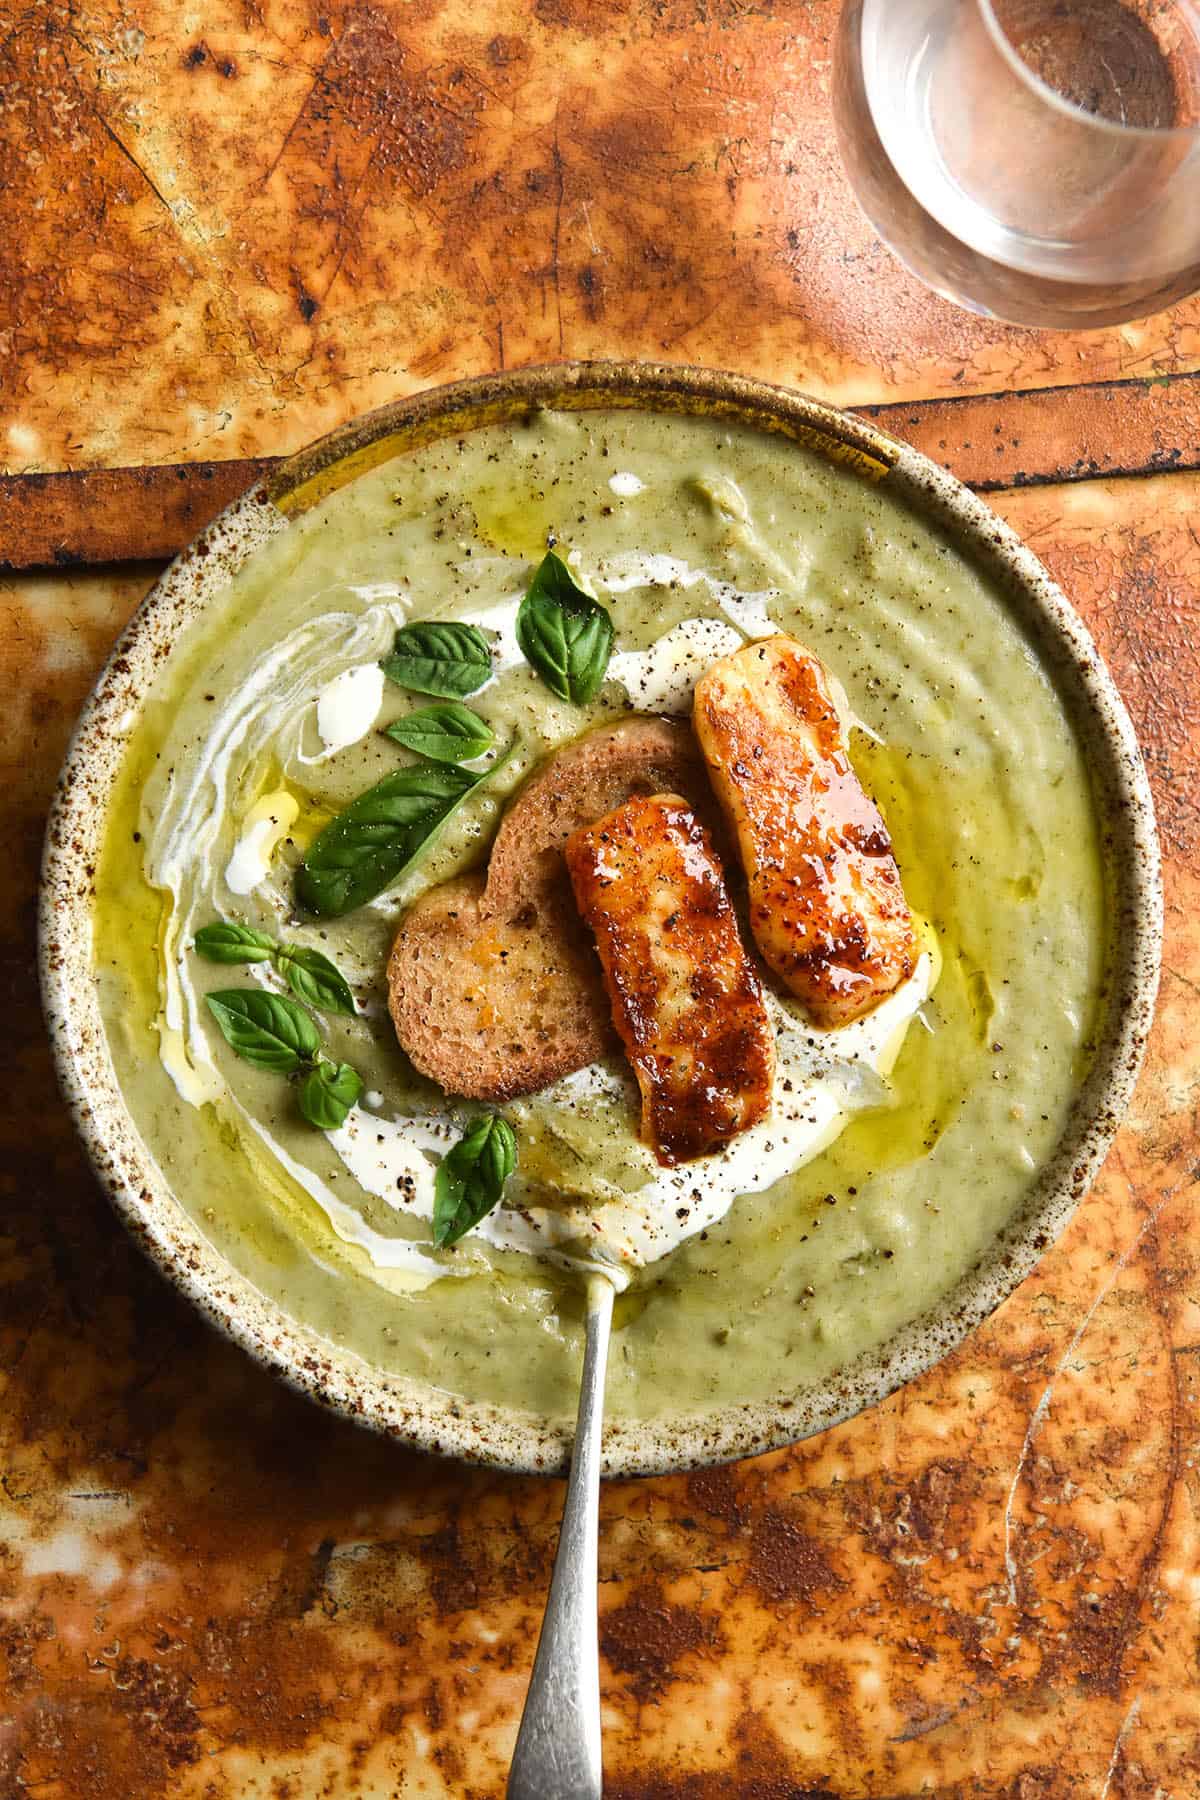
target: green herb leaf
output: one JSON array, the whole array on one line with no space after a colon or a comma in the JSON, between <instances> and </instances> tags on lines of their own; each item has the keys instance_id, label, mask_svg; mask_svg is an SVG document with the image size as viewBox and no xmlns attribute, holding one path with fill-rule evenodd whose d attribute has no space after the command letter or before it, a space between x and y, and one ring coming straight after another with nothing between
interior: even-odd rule
<instances>
[{"instance_id":1,"label":"green herb leaf","mask_svg":"<svg viewBox=\"0 0 1200 1800\"><path fill-rule=\"evenodd\" d=\"M308 1066L320 1052L320 1036L309 1014L294 1001L256 988L211 992L204 997L224 1037L237 1054L255 1066L287 1075Z\"/></svg>"},{"instance_id":2,"label":"green herb leaf","mask_svg":"<svg viewBox=\"0 0 1200 1800\"><path fill-rule=\"evenodd\" d=\"M272 960L294 993L301 999L322 1010L355 1015L356 1009L351 989L332 961L317 949L295 944L277 944L271 937L248 926L219 921L198 930L193 946L200 955L221 963L250 963Z\"/></svg>"},{"instance_id":3,"label":"green herb leaf","mask_svg":"<svg viewBox=\"0 0 1200 1800\"><path fill-rule=\"evenodd\" d=\"M522 652L550 689L562 699L581 704L591 699L604 679L612 649L614 633L611 617L605 608L578 587L565 563L551 550L540 563L518 612L515 635Z\"/></svg>"},{"instance_id":4,"label":"green herb leaf","mask_svg":"<svg viewBox=\"0 0 1200 1800\"><path fill-rule=\"evenodd\" d=\"M193 946L198 955L212 961L225 964L252 963L270 959L274 952L274 942L270 937L248 926L226 921L217 921L201 928L195 935Z\"/></svg>"},{"instance_id":5,"label":"green herb leaf","mask_svg":"<svg viewBox=\"0 0 1200 1800\"><path fill-rule=\"evenodd\" d=\"M439 1248L455 1243L493 1210L500 1200L504 1185L517 1164L517 1143L511 1127L500 1115L490 1114L478 1118L441 1161L435 1179L434 1242Z\"/></svg>"},{"instance_id":6,"label":"green herb leaf","mask_svg":"<svg viewBox=\"0 0 1200 1800\"><path fill-rule=\"evenodd\" d=\"M441 763L456 763L473 760L486 752L495 740L489 725L474 712L456 701L415 710L387 727L385 734L394 741L422 756Z\"/></svg>"},{"instance_id":7,"label":"green herb leaf","mask_svg":"<svg viewBox=\"0 0 1200 1800\"><path fill-rule=\"evenodd\" d=\"M339 1129L363 1092L362 1080L352 1066L323 1059L309 1072L299 1090L298 1101L300 1110L307 1122L323 1132Z\"/></svg>"},{"instance_id":8,"label":"green herb leaf","mask_svg":"<svg viewBox=\"0 0 1200 1800\"><path fill-rule=\"evenodd\" d=\"M387 678L399 685L424 694L454 698L471 694L484 685L491 675L491 654L487 640L476 626L450 622L423 622L402 627L397 631L392 654L380 663Z\"/></svg>"},{"instance_id":9,"label":"green herb leaf","mask_svg":"<svg viewBox=\"0 0 1200 1800\"><path fill-rule=\"evenodd\" d=\"M359 796L319 834L296 875L296 896L306 910L321 917L338 917L369 901L394 881L434 831L489 771L474 774L455 767L423 766L396 771Z\"/></svg>"},{"instance_id":10,"label":"green herb leaf","mask_svg":"<svg viewBox=\"0 0 1200 1800\"><path fill-rule=\"evenodd\" d=\"M293 993L316 1008L329 1012L354 1015L357 1011L351 989L343 976L331 960L317 949L301 945L283 944L277 949L275 962Z\"/></svg>"}]
</instances>

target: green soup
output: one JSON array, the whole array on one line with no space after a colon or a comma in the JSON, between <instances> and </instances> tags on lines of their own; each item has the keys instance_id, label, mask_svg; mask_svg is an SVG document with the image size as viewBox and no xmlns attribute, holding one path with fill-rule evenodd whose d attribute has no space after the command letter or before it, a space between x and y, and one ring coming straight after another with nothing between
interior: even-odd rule
<instances>
[{"instance_id":1,"label":"green soup","mask_svg":"<svg viewBox=\"0 0 1200 1800\"><path fill-rule=\"evenodd\" d=\"M385 1007L384 965L399 915L421 891L482 861L506 799L545 756L600 721L686 703L689 655L777 629L793 634L823 659L846 691L855 764L886 818L910 902L931 933L933 994L908 1008L902 1044L821 1089L828 1109L777 1180L760 1157L748 1192L727 1195L705 1226L634 1269L619 1304L607 1406L631 1421L762 1400L824 1378L931 1306L968 1270L1018 1208L1058 1142L1087 1061L1106 969L1105 887L1096 814L1081 749L1055 686L993 587L960 551L881 488L781 439L712 422L625 412L539 416L404 455L362 476L271 537L177 645L131 738L107 825L96 898L95 969L115 1064L130 1110L165 1177L213 1245L273 1301L371 1363L466 1397L555 1416L573 1411L582 1311L581 1275L523 1242L520 1210L557 1185L577 1197L575 1219L611 1219L655 1177L638 1137L627 1072L615 1065L508 1108L522 1161L490 1232L436 1253L427 1220L407 1207L403 1157L428 1172L470 1112L417 1075L398 1048ZM315 922L295 909L293 872L319 828L361 790L412 760L381 728L429 699L378 679L375 669L404 619L475 621L492 643L495 677L467 701L513 754L465 801L389 893L342 919ZM356 987L358 1017L321 1017L328 1055L351 1061L365 1079L353 1150L302 1121L293 1083L237 1059L202 1004L207 990L279 982L262 968L219 968L191 951L195 929L222 916L325 951ZM615 671L586 708L557 700L513 647L512 618L549 535L615 620ZM700 1200L738 1185L733 1175L696 1168Z\"/></svg>"}]
</instances>

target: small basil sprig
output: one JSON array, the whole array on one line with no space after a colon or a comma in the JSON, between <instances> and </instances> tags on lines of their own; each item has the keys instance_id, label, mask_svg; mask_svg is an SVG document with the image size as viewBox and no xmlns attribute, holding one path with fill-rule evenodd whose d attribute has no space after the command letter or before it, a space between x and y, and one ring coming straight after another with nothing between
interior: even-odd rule
<instances>
[{"instance_id":1,"label":"small basil sprig","mask_svg":"<svg viewBox=\"0 0 1200 1800\"><path fill-rule=\"evenodd\" d=\"M566 564L550 550L539 566L517 613L516 634L520 650L549 688L561 699L581 704L591 699L604 679L612 649L614 633L611 617L603 606L577 586Z\"/></svg>"},{"instance_id":2,"label":"small basil sprig","mask_svg":"<svg viewBox=\"0 0 1200 1800\"><path fill-rule=\"evenodd\" d=\"M385 735L406 748L433 761L450 764L474 760L485 753L492 745L495 738L490 726L473 711L457 702L420 708L397 720L386 728Z\"/></svg>"},{"instance_id":3,"label":"small basil sprig","mask_svg":"<svg viewBox=\"0 0 1200 1800\"><path fill-rule=\"evenodd\" d=\"M321 1010L352 1015L357 1012L350 986L331 960L314 947L285 943L280 944L267 935L248 926L228 921L217 921L200 929L193 940L196 953L208 960L225 964L253 963L270 960L284 977L289 987L298 997Z\"/></svg>"},{"instance_id":4,"label":"small basil sprig","mask_svg":"<svg viewBox=\"0 0 1200 1800\"><path fill-rule=\"evenodd\" d=\"M493 1210L499 1202L505 1184L517 1164L517 1143L511 1126L497 1114L486 1114L475 1121L441 1161L435 1177L434 1242L438 1248L454 1244Z\"/></svg>"},{"instance_id":5,"label":"small basil sprig","mask_svg":"<svg viewBox=\"0 0 1200 1800\"><path fill-rule=\"evenodd\" d=\"M292 991L310 1004L321 1010L354 1015L356 1011L353 995L345 979L328 957L313 947L299 945L281 945L277 953L276 963Z\"/></svg>"},{"instance_id":6,"label":"small basil sprig","mask_svg":"<svg viewBox=\"0 0 1200 1800\"><path fill-rule=\"evenodd\" d=\"M306 1121L324 1132L339 1128L361 1096L363 1083L351 1065L331 1061L321 1052L319 1031L309 1014L293 1000L254 988L225 990L206 994L205 1000L229 1046L252 1066L283 1075L304 1074L298 1093L299 1108Z\"/></svg>"},{"instance_id":7,"label":"small basil sprig","mask_svg":"<svg viewBox=\"0 0 1200 1800\"><path fill-rule=\"evenodd\" d=\"M320 1051L320 1035L309 1013L293 1001L260 989L250 988L211 992L204 997L225 1038L238 1055L256 1067L285 1075L296 1073L314 1063Z\"/></svg>"},{"instance_id":8,"label":"small basil sprig","mask_svg":"<svg viewBox=\"0 0 1200 1800\"><path fill-rule=\"evenodd\" d=\"M300 905L319 917L338 917L364 904L391 885L468 794L497 771L512 753L512 748L488 769L474 773L457 767L427 764L396 771L356 798L318 836L296 874L296 895Z\"/></svg>"},{"instance_id":9,"label":"small basil sprig","mask_svg":"<svg viewBox=\"0 0 1200 1800\"><path fill-rule=\"evenodd\" d=\"M250 963L273 959L276 944L271 937L248 926L230 921L217 921L198 930L193 945L199 954L211 961L227 964Z\"/></svg>"},{"instance_id":10,"label":"small basil sprig","mask_svg":"<svg viewBox=\"0 0 1200 1800\"><path fill-rule=\"evenodd\" d=\"M307 1075L299 1090L298 1101L301 1112L307 1121L318 1129L326 1131L336 1130L344 1123L349 1112L362 1095L363 1083L352 1065L321 1059Z\"/></svg>"},{"instance_id":11,"label":"small basil sprig","mask_svg":"<svg viewBox=\"0 0 1200 1800\"><path fill-rule=\"evenodd\" d=\"M491 652L484 634L475 626L452 622L422 622L401 627L397 632L392 653L380 664L387 679L414 691L439 697L457 698L473 693L485 684L491 674Z\"/></svg>"}]
</instances>

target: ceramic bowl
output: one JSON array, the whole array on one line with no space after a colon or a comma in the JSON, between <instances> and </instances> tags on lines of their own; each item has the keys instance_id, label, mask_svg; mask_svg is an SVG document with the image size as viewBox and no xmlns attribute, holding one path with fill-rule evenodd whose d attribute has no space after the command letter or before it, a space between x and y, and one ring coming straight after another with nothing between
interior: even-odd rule
<instances>
[{"instance_id":1,"label":"ceramic bowl","mask_svg":"<svg viewBox=\"0 0 1200 1800\"><path fill-rule=\"evenodd\" d=\"M567 409L635 408L729 419L797 442L889 488L954 538L990 574L1055 678L1081 738L1103 822L1112 881L1114 977L1098 1049L1057 1152L1027 1200L982 1258L935 1307L821 1386L697 1418L608 1425L603 1458L607 1474L631 1474L689 1468L775 1448L841 1421L935 1364L1012 1292L1065 1225L1099 1167L1133 1089L1153 1011L1160 951L1161 890L1151 797L1129 718L1084 626L1034 556L982 502L938 466L874 426L800 394L725 373L660 364L568 364L481 378L426 392L349 423L294 457L227 509L163 574L117 644L84 710L65 763L48 827L42 896L41 966L45 1009L64 1094L96 1170L126 1224L171 1281L263 1365L335 1410L419 1448L512 1469L558 1472L570 1451L570 1425L475 1404L375 1369L271 1303L214 1251L167 1187L123 1103L109 1056L91 969L92 880L108 801L131 725L182 628L212 602L266 535L348 481L403 451L548 406Z\"/></svg>"}]
</instances>

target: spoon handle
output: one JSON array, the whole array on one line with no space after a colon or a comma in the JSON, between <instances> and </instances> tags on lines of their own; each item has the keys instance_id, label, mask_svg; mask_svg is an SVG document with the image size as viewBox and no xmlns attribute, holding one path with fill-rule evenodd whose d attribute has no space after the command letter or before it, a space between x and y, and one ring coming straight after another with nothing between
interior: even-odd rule
<instances>
[{"instance_id":1,"label":"spoon handle","mask_svg":"<svg viewBox=\"0 0 1200 1800\"><path fill-rule=\"evenodd\" d=\"M605 1378L614 1293L611 1282L598 1277L590 1284L586 1339L578 1417L568 1486L549 1596L507 1787L507 1800L601 1800L602 1782L597 1609L597 1562L600 1446Z\"/></svg>"}]
</instances>

